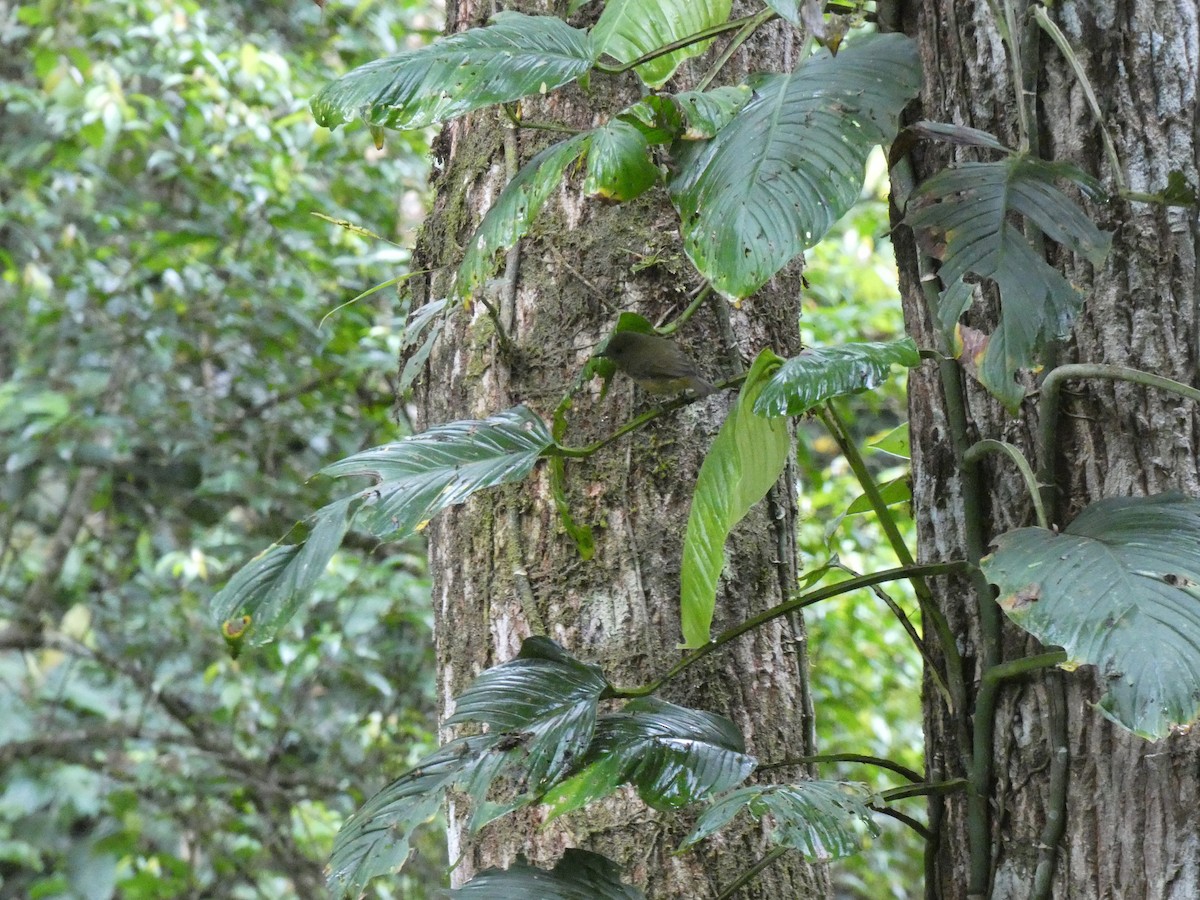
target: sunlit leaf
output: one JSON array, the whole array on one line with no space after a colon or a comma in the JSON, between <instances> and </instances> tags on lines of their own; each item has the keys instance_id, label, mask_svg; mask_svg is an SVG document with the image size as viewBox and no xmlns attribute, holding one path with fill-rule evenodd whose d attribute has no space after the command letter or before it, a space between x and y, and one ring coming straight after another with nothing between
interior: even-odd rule
<instances>
[{"instance_id":1,"label":"sunlit leaf","mask_svg":"<svg viewBox=\"0 0 1200 900\"><path fill-rule=\"evenodd\" d=\"M892 342L848 343L837 347L809 348L785 362L763 388L755 404L755 413L766 416L799 415L830 399L873 389L884 383L890 374L892 366L914 367L920 364L919 353L911 337Z\"/></svg>"},{"instance_id":2,"label":"sunlit leaf","mask_svg":"<svg viewBox=\"0 0 1200 900\"><path fill-rule=\"evenodd\" d=\"M1047 645L1064 647L1073 664L1094 664L1106 692L1098 704L1102 712L1131 731L1152 740L1165 736L1174 726L1192 723L1200 716L1200 501L1174 492L1150 497L1104 499L1087 507L1061 534L1031 526L1006 533L997 538L995 552L981 563L986 575L1000 590L999 602L1010 619Z\"/></svg>"},{"instance_id":3,"label":"sunlit leaf","mask_svg":"<svg viewBox=\"0 0 1200 900\"><path fill-rule=\"evenodd\" d=\"M892 139L902 107L918 92L920 75L915 44L901 34L886 34L860 38L834 58L826 50L806 61L790 74L762 74L753 79L754 98L710 141L685 144L678 157L678 173L668 187L680 216L686 251L697 269L726 297L748 297L799 253L815 244L860 196L867 156L875 145Z\"/></svg>"},{"instance_id":4,"label":"sunlit leaf","mask_svg":"<svg viewBox=\"0 0 1200 900\"><path fill-rule=\"evenodd\" d=\"M732 528L760 501L782 473L791 444L785 419L763 417L754 412L755 402L781 359L765 349L753 363L736 401L705 458L697 479L685 537L681 575L681 623L686 647L695 648L707 643L715 607L718 581L725 562L725 542Z\"/></svg>"},{"instance_id":5,"label":"sunlit leaf","mask_svg":"<svg viewBox=\"0 0 1200 900\"><path fill-rule=\"evenodd\" d=\"M943 261L939 275L945 287L938 312L944 329L949 333L974 300L974 282L981 278L994 280L1000 292L1000 321L988 340L979 365L979 380L1014 413L1024 396L1024 388L1014 380L1019 370L1035 367L1045 342L1066 334L1083 300L1075 288L1032 247L1013 216L1022 216L1050 238L1099 267L1107 255L1112 234L1100 231L1073 201L1054 185L1057 180L1066 179L1087 190L1094 188L1093 179L1071 166L1015 155L999 162L966 164L938 173L914 192L906 222L923 234L930 253Z\"/></svg>"},{"instance_id":6,"label":"sunlit leaf","mask_svg":"<svg viewBox=\"0 0 1200 900\"><path fill-rule=\"evenodd\" d=\"M758 819L768 815L773 825L771 837L773 843L800 851L810 860L828 860L853 854L862 849L862 833L879 834L868 807L870 793L864 785L827 781L803 781L792 784L747 786L733 791L717 800L702 814L695 827L682 844L681 849L686 849L721 829L743 809Z\"/></svg>"},{"instance_id":7,"label":"sunlit leaf","mask_svg":"<svg viewBox=\"0 0 1200 900\"><path fill-rule=\"evenodd\" d=\"M598 666L581 663L548 638L536 636L524 640L519 657L482 672L456 701L454 714L444 724L478 723L487 725L490 733L509 732L518 734L526 754L527 777L532 790L540 790L546 783L559 777L571 761L581 757L592 738L598 701L609 684Z\"/></svg>"},{"instance_id":8,"label":"sunlit leaf","mask_svg":"<svg viewBox=\"0 0 1200 900\"><path fill-rule=\"evenodd\" d=\"M634 785L643 801L659 810L678 809L740 783L754 767L755 759L745 753L744 741L733 723L721 716L681 707L651 697L630 701L619 713L600 717L593 740L585 756L577 764L577 771L551 789L542 799L550 808L550 816L557 816L608 795L627 782Z\"/></svg>"},{"instance_id":9,"label":"sunlit leaf","mask_svg":"<svg viewBox=\"0 0 1200 900\"><path fill-rule=\"evenodd\" d=\"M492 868L485 869L469 882L451 892L453 896L489 900L612 900L641 900L644 896L641 891L620 881L620 870L612 861L601 855L578 849L567 849L553 870L544 870L518 862L506 869Z\"/></svg>"},{"instance_id":10,"label":"sunlit leaf","mask_svg":"<svg viewBox=\"0 0 1200 900\"><path fill-rule=\"evenodd\" d=\"M476 491L525 479L542 453L553 443L545 423L526 407L519 406L482 420L465 420L441 425L393 443L367 450L326 467L322 473L338 477L365 475L377 479L379 483L357 494L363 502L356 524L377 537L395 540L420 528L442 509L461 503Z\"/></svg>"},{"instance_id":11,"label":"sunlit leaf","mask_svg":"<svg viewBox=\"0 0 1200 900\"><path fill-rule=\"evenodd\" d=\"M727 21L733 3L729 0L608 0L591 34L598 54L607 54L622 63L627 63L665 45ZM635 71L648 86L655 88L662 86L684 60L705 52L710 44L710 40L696 43L638 66Z\"/></svg>"},{"instance_id":12,"label":"sunlit leaf","mask_svg":"<svg viewBox=\"0 0 1200 900\"><path fill-rule=\"evenodd\" d=\"M469 242L457 275L456 294L465 299L491 276L495 269L497 254L510 248L528 233L532 222L552 192L562 181L564 171L585 152L591 139L591 134L580 134L544 149L525 164L486 213Z\"/></svg>"},{"instance_id":13,"label":"sunlit leaf","mask_svg":"<svg viewBox=\"0 0 1200 900\"><path fill-rule=\"evenodd\" d=\"M911 502L912 494L910 476L906 473L879 486L879 492L885 506L892 506ZM861 494L847 507L846 516L870 512L874 509L866 494Z\"/></svg>"},{"instance_id":14,"label":"sunlit leaf","mask_svg":"<svg viewBox=\"0 0 1200 900\"><path fill-rule=\"evenodd\" d=\"M473 110L553 90L588 72L597 55L587 33L571 28L556 16L530 16L508 10L495 14L490 24L443 38L430 45L363 65L321 90L310 104L317 124L331 128L359 117L371 125L398 129L415 129L442 122Z\"/></svg>"},{"instance_id":15,"label":"sunlit leaf","mask_svg":"<svg viewBox=\"0 0 1200 900\"><path fill-rule=\"evenodd\" d=\"M868 445L871 449L886 453L899 458L907 460L911 458L911 444L909 426L909 422L905 422L881 436L869 442Z\"/></svg>"}]
</instances>

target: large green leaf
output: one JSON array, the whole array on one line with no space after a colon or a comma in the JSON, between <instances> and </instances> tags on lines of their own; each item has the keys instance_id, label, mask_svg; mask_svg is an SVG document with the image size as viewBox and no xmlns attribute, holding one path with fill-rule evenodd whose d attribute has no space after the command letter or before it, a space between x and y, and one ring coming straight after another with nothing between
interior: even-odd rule
<instances>
[{"instance_id":1,"label":"large green leaf","mask_svg":"<svg viewBox=\"0 0 1200 900\"><path fill-rule=\"evenodd\" d=\"M783 471L790 445L786 419L767 418L754 413L754 405L780 358L768 350L763 350L753 364L736 401L705 458L697 480L685 537L681 575L681 624L686 647L695 648L708 643L715 605L718 580L725 563L725 542L732 528L761 500Z\"/></svg>"},{"instance_id":2,"label":"large green leaf","mask_svg":"<svg viewBox=\"0 0 1200 900\"><path fill-rule=\"evenodd\" d=\"M732 5L731 0L609 0L591 33L598 55L607 54L622 63L627 63L667 44L723 23L728 19ZM712 40L696 43L638 66L635 71L648 86L656 89L666 82L684 60L705 52Z\"/></svg>"},{"instance_id":3,"label":"large green leaf","mask_svg":"<svg viewBox=\"0 0 1200 900\"><path fill-rule=\"evenodd\" d=\"M1107 690L1098 707L1108 716L1140 736L1158 739L1175 726L1194 722L1200 714L1200 501L1173 492L1152 497L1105 499L1086 508L1061 534L1033 527L1008 532L996 539L996 551L982 562L985 574L1000 590L999 602L1011 620L1046 644L1064 646L1072 663L1096 665Z\"/></svg>"},{"instance_id":4,"label":"large green leaf","mask_svg":"<svg viewBox=\"0 0 1200 900\"><path fill-rule=\"evenodd\" d=\"M645 896L637 888L621 883L619 868L608 858L585 850L567 849L553 870L544 870L518 862L507 869L487 868L466 884L451 892L454 896L487 900L593 900L641 900Z\"/></svg>"},{"instance_id":5,"label":"large green leaf","mask_svg":"<svg viewBox=\"0 0 1200 900\"><path fill-rule=\"evenodd\" d=\"M395 540L421 528L440 510L461 503L478 490L525 479L543 451L554 443L544 422L526 407L518 406L482 420L466 420L440 425L401 441L364 451L326 467L322 473L339 477L365 475L378 479L378 483L358 494L364 502L356 523L378 537Z\"/></svg>"},{"instance_id":6,"label":"large green leaf","mask_svg":"<svg viewBox=\"0 0 1200 900\"><path fill-rule=\"evenodd\" d=\"M452 741L420 761L418 765L368 800L344 825L336 836L328 870L328 885L340 896L360 897L369 879L399 869L408 857L412 832L420 825L432 819L441 806L444 790L462 779L467 772L481 760L498 739L497 735L481 735Z\"/></svg>"},{"instance_id":7,"label":"large green leaf","mask_svg":"<svg viewBox=\"0 0 1200 900\"><path fill-rule=\"evenodd\" d=\"M1081 294L1030 245L1013 216L1022 216L1044 234L1099 267L1106 257L1112 234L1100 231L1075 203L1054 185L1057 180L1066 179L1085 189L1092 189L1092 180L1077 169L1016 154L998 162L968 164L938 173L914 192L906 222L932 239L926 242L933 254L944 261L939 274L944 285L939 314L944 329L950 331L972 303L977 278L992 279L1000 291L1000 320L986 345L979 367L980 381L1014 413L1024 396L1024 388L1014 381L1018 370L1034 367L1045 342L1065 334L1082 302Z\"/></svg>"},{"instance_id":8,"label":"large green leaf","mask_svg":"<svg viewBox=\"0 0 1200 900\"><path fill-rule=\"evenodd\" d=\"M868 807L870 793L864 785L829 781L802 781L792 784L750 786L740 788L717 800L705 811L680 848L686 849L719 830L744 809L758 819L769 815L773 825L771 840L777 844L798 850L811 860L827 860L853 854L861 849L863 831L879 834Z\"/></svg>"},{"instance_id":9,"label":"large green leaf","mask_svg":"<svg viewBox=\"0 0 1200 900\"><path fill-rule=\"evenodd\" d=\"M494 273L497 254L512 247L528 233L532 222L551 193L561 182L564 171L586 150L592 134L580 134L546 148L529 160L503 190L495 203L491 206L470 240L457 274L456 292L460 298L467 298Z\"/></svg>"},{"instance_id":10,"label":"large green leaf","mask_svg":"<svg viewBox=\"0 0 1200 900\"><path fill-rule=\"evenodd\" d=\"M721 86L705 92L690 91L677 94L674 99L678 103L687 127L681 136L686 140L711 139L735 117L751 98L752 92L748 85Z\"/></svg>"},{"instance_id":11,"label":"large green leaf","mask_svg":"<svg viewBox=\"0 0 1200 900\"><path fill-rule=\"evenodd\" d=\"M743 740L735 725L721 716L680 707L652 697L630 701L619 713L600 717L591 746L577 764L576 772L555 786L542 798L554 817L611 794L624 783L632 783L645 803L659 810L677 809L739 784L755 766L754 758L746 754Z\"/></svg>"},{"instance_id":12,"label":"large green leaf","mask_svg":"<svg viewBox=\"0 0 1200 900\"><path fill-rule=\"evenodd\" d=\"M519 657L482 672L456 701L454 714L444 724L451 725L471 722L486 724L493 733L506 732L517 733L526 753L527 778L532 790L537 791L561 775L571 761L582 756L592 738L600 696L609 686L600 668L577 661L549 638L535 636L524 640Z\"/></svg>"},{"instance_id":13,"label":"large green leaf","mask_svg":"<svg viewBox=\"0 0 1200 900\"><path fill-rule=\"evenodd\" d=\"M360 504L356 498L346 498L327 505L311 517L307 535L295 544L275 544L241 568L213 598L211 604L212 615L219 624L249 618L226 632L227 636L236 633L236 644L260 645L273 640L279 628L290 619L327 566L339 546Z\"/></svg>"},{"instance_id":14,"label":"large green leaf","mask_svg":"<svg viewBox=\"0 0 1200 900\"><path fill-rule=\"evenodd\" d=\"M754 412L764 416L799 415L832 398L874 389L885 381L894 365L914 367L920 364L920 353L910 337L893 342L849 343L837 347L805 349L797 356L787 360L763 388L754 406Z\"/></svg>"},{"instance_id":15,"label":"large green leaf","mask_svg":"<svg viewBox=\"0 0 1200 900\"><path fill-rule=\"evenodd\" d=\"M725 296L739 298L750 295L800 252L816 243L860 196L866 159L872 147L893 137L901 108L918 92L920 72L914 43L900 34L885 34L858 39L835 57L823 50L790 74L760 74L752 83L754 98L710 141L684 144L678 155L678 173L668 187L679 214L687 252L697 269Z\"/></svg>"},{"instance_id":16,"label":"large green leaf","mask_svg":"<svg viewBox=\"0 0 1200 900\"><path fill-rule=\"evenodd\" d=\"M615 118L603 126L593 131L587 161L587 174L583 188L588 195L621 201L634 199L653 186L659 179L659 169L649 157L649 143L643 131L631 123L620 118Z\"/></svg>"},{"instance_id":17,"label":"large green leaf","mask_svg":"<svg viewBox=\"0 0 1200 900\"><path fill-rule=\"evenodd\" d=\"M589 71L597 55L590 37L553 16L530 16L506 10L495 15L490 25L441 38L433 44L361 66L320 91L310 104L317 123L330 128L359 117L372 126L409 130L435 124L480 108L556 89Z\"/></svg>"}]
</instances>

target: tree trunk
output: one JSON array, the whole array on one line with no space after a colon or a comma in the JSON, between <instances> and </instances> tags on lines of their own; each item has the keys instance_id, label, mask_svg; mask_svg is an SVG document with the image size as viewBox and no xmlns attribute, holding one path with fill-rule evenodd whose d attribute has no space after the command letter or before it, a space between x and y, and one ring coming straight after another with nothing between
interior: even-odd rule
<instances>
[{"instance_id":1,"label":"tree trunk","mask_svg":"<svg viewBox=\"0 0 1200 900\"><path fill-rule=\"evenodd\" d=\"M1093 667L1045 674L1003 686L995 717L994 776L987 802L992 860L985 895L997 898L1033 898L1039 878L1051 878L1052 896L1078 898L1191 898L1200 896L1200 806L1197 802L1197 738L1183 733L1152 744L1116 727L1092 708L1101 695ZM1173 170L1197 184L1197 97L1200 17L1195 3L1154 0L1091 0L1055 3L1049 12L1068 38L1094 90L1130 191L1161 192ZM1120 201L1090 212L1116 236L1102 271L1051 244L1049 257L1083 293L1086 305L1053 363L1094 362L1136 367L1195 385L1198 228L1195 210ZM1173 395L1122 383L1073 381L1065 397L1053 463L1062 491L1055 522L1066 525L1084 505L1105 498L1177 490L1200 495L1199 431L1194 408ZM969 0L911 0L897 4L899 27L920 42L925 75L919 118L962 124L992 132L1014 147L1017 130L1011 69L990 5ZM961 482L948 438L946 395L935 367L927 365L910 380L915 495L922 560L968 555L963 500L971 485ZM1033 23L1023 32L1029 103L1036 121L1033 150L1044 158L1070 161L1102 179L1109 191L1117 184L1079 82L1056 45ZM994 458L979 471L987 541L1009 528L1032 524L1028 494L1012 466ZM1035 465L1036 392L1013 418L968 378L964 397L974 439L995 438L1017 443ZM964 797L947 799L930 896L970 897ZM966 583L942 583L937 596L965 651L968 685L981 679L978 598ZM953 722L931 692L926 705L929 780L964 775L963 753ZM899 230L897 244L909 328L923 347L938 344L921 297L916 250L906 229ZM914 158L918 183L948 162L947 145L923 147ZM1000 657L1010 660L1037 650L1036 643L1006 623ZM1050 800L1054 779L1066 777L1065 829L1058 838ZM956 150L955 159L979 159L973 151ZM967 321L983 322L977 307Z\"/></svg>"},{"instance_id":2,"label":"tree trunk","mask_svg":"<svg viewBox=\"0 0 1200 900\"><path fill-rule=\"evenodd\" d=\"M732 400L732 394L715 394L660 419L580 463L567 464L567 493L573 517L595 530L595 557L584 562L556 512L544 466L521 485L480 493L429 526L440 696L443 710L481 670L513 657L526 636L545 633L584 660L600 664L613 684L642 684L679 659L679 570L683 535L698 468ZM417 401L419 427L490 414L523 402L547 420L621 310L633 310L656 322L679 314L701 281L682 251L673 213L661 188L619 207L581 198L581 176L574 175L558 190L489 290L513 349L504 351L494 322L481 302L453 317L431 356ZM533 864L551 868L567 846L609 854L651 898L712 896L767 851L765 829L753 828L680 857L671 855L692 819L661 816L627 793L544 826L538 807L501 819L475 837L467 836L461 807L450 809L450 858L463 858L453 877L460 884L484 866L510 864L520 852ZM670 684L663 698L733 718L760 761L776 761L813 752L802 621L794 619L757 631ZM521 163L562 136L511 128L497 111L485 111L448 124L434 145L439 167L434 210L425 227L414 267L440 270L414 287L414 307L449 293L450 275L473 228ZM714 628L724 628L788 597L795 587L794 508L787 476L732 537ZM792 272L739 312L720 299L708 303L676 336L714 379L737 373L750 353L769 344L782 354L798 349L798 272ZM587 95L574 86L523 105L524 118L588 129L639 96L633 74L621 77L593 76ZM566 442L577 446L597 441L651 403L619 375L603 399L596 384L586 386L574 400ZM792 855L769 868L741 897L806 897L827 894L827 876ZM482 24L486 11L462 2L447 9L451 31ZM529 2L512 7L538 13Z\"/></svg>"}]
</instances>

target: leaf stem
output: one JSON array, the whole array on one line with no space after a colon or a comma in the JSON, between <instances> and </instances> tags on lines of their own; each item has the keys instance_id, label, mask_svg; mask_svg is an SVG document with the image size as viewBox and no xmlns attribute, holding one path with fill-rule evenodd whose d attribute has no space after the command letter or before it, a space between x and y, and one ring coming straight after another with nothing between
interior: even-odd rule
<instances>
[{"instance_id":1,"label":"leaf stem","mask_svg":"<svg viewBox=\"0 0 1200 900\"><path fill-rule=\"evenodd\" d=\"M695 313L706 299L713 293L711 283L705 282L689 305L675 319L663 326L655 329L659 335L671 335Z\"/></svg>"},{"instance_id":2,"label":"leaf stem","mask_svg":"<svg viewBox=\"0 0 1200 900\"><path fill-rule=\"evenodd\" d=\"M707 644L690 652L663 675L649 684L634 688L619 688L614 686L606 695L607 697L630 698L650 695L694 664L737 638L774 619L802 609L819 601L884 582L961 572L968 567L964 561L953 561L932 564L904 566L872 573L807 592L768 609L723 632Z\"/></svg>"},{"instance_id":3,"label":"leaf stem","mask_svg":"<svg viewBox=\"0 0 1200 900\"><path fill-rule=\"evenodd\" d=\"M544 455L572 458L587 458L614 441L665 414L695 402L700 398L684 395L639 415L623 425L611 434L591 444L580 447L570 447L556 444L544 451ZM739 385L745 378L744 374L715 384L716 390L722 390Z\"/></svg>"},{"instance_id":4,"label":"leaf stem","mask_svg":"<svg viewBox=\"0 0 1200 900\"><path fill-rule=\"evenodd\" d=\"M1055 476L1055 448L1061 398L1061 390L1065 382L1072 379L1092 379L1120 381L1161 389L1200 403L1200 391L1183 383L1134 368L1105 364L1068 364L1052 369L1041 384L1039 435L1039 447L1040 463L1038 480L1041 486L1042 500L1053 521L1057 522L1058 485Z\"/></svg>"},{"instance_id":5,"label":"leaf stem","mask_svg":"<svg viewBox=\"0 0 1200 900\"><path fill-rule=\"evenodd\" d=\"M730 42L700 81L695 87L695 91L704 91L715 78L737 50L750 36L757 29L777 16L773 9L767 8L756 14L739 20L743 26Z\"/></svg>"},{"instance_id":6,"label":"leaf stem","mask_svg":"<svg viewBox=\"0 0 1200 900\"><path fill-rule=\"evenodd\" d=\"M868 809L896 820L907 826L925 841L930 844L934 839L934 832L928 827L914 818L897 810L884 806L868 804Z\"/></svg>"},{"instance_id":7,"label":"leaf stem","mask_svg":"<svg viewBox=\"0 0 1200 900\"><path fill-rule=\"evenodd\" d=\"M889 759L854 753L827 753L790 758L779 762L759 765L755 771L769 771L775 769L812 764L845 762L858 763L886 769L899 775L914 784L924 783L924 776L917 772Z\"/></svg>"},{"instance_id":8,"label":"leaf stem","mask_svg":"<svg viewBox=\"0 0 1200 900\"><path fill-rule=\"evenodd\" d=\"M747 24L761 17L763 12L721 23L668 43L644 54L629 62L613 66L598 62L594 63L593 68L602 73L616 75L633 69L645 63L700 42L730 31L735 31L742 28Z\"/></svg>"},{"instance_id":9,"label":"leaf stem","mask_svg":"<svg viewBox=\"0 0 1200 900\"><path fill-rule=\"evenodd\" d=\"M1013 444L999 440L987 439L976 442L963 454L963 465L976 466L988 452L994 452L1007 456L1016 466L1024 480L1035 509L1035 514L1040 526L1046 529L1050 528L1043 502L1040 488L1031 466L1022 452Z\"/></svg>"},{"instance_id":10,"label":"leaf stem","mask_svg":"<svg viewBox=\"0 0 1200 900\"><path fill-rule=\"evenodd\" d=\"M903 566L912 567L915 562L876 483L851 436L847 427L830 399L816 412L834 439L867 497L898 559ZM913 578L911 582L924 616L933 626L946 662L945 683L950 694L952 710L959 715L965 715L968 708L965 683L962 674L962 664L955 639L944 616L933 601L932 593L923 579Z\"/></svg>"},{"instance_id":11,"label":"leaf stem","mask_svg":"<svg viewBox=\"0 0 1200 900\"><path fill-rule=\"evenodd\" d=\"M717 895L716 900L729 900L742 888L791 849L785 846L778 846L771 849L764 857L738 877Z\"/></svg>"},{"instance_id":12,"label":"leaf stem","mask_svg":"<svg viewBox=\"0 0 1200 900\"><path fill-rule=\"evenodd\" d=\"M939 795L958 792L967 786L967 781L961 777L938 782L915 784L889 789L881 792L880 797L888 802L919 796Z\"/></svg>"},{"instance_id":13,"label":"leaf stem","mask_svg":"<svg viewBox=\"0 0 1200 900\"><path fill-rule=\"evenodd\" d=\"M1124 192L1126 185L1120 160L1092 86L1079 60L1065 35L1057 25L1049 16L1044 6L1039 3L1032 6L1032 13L1035 21L1050 37L1057 46L1073 72L1081 88L1096 122L1118 193Z\"/></svg>"}]
</instances>

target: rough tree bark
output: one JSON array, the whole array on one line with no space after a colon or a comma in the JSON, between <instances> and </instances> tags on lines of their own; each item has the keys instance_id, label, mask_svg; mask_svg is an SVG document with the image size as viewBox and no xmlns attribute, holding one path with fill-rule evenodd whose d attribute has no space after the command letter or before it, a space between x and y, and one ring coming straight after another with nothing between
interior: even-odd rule
<instances>
[{"instance_id":1,"label":"rough tree bark","mask_svg":"<svg viewBox=\"0 0 1200 900\"><path fill-rule=\"evenodd\" d=\"M1058 844L1052 896L1078 898L1192 898L1200 896L1200 824L1197 737L1183 733L1152 744L1113 726L1091 708L1100 695L1093 669L1051 674L1005 686L997 712L990 836L994 857L988 895L998 898L1030 898L1038 871L1053 859L1044 842ZM1161 192L1171 171L1180 171L1195 185L1200 161L1197 112L1200 15L1193 0L1063 0L1049 10L1069 39L1098 97L1130 190ZM1049 258L1082 290L1087 302L1056 362L1096 362L1136 367L1197 384L1197 249L1200 236L1195 210L1122 202L1091 211L1116 236L1108 263L1099 271L1054 247ZM1177 490L1200 495L1200 431L1194 406L1171 395L1122 383L1073 382L1065 399L1054 465L1064 492L1057 522L1064 525L1086 504L1103 498ZM900 28L920 41L925 82L917 118L959 123L993 132L1015 147L1016 125L1011 69L989 4L970 0L909 0L895 4ZM935 369L928 364L909 381L920 552L924 561L965 555L962 493L947 437L945 398ZM1079 83L1055 45L1034 25L1025 32L1040 156L1074 162L1112 187L1115 182ZM979 437L1016 442L1035 463L1036 395L1026 400L1019 417L1010 417L973 382L967 384L968 415ZM995 460L981 470L988 536L1032 522L1026 492L1012 467ZM948 800L930 895L948 898L968 896L963 798ZM977 600L966 583L938 584L939 600L966 650L968 681L980 679ZM931 701L926 710L929 778L963 775L953 727L943 709ZM1046 724L1055 716L1065 716L1067 795L1065 831L1058 842L1046 827L1047 799L1056 757ZM923 346L937 345L919 291L915 249L905 228L897 240L909 327ZM943 146L920 150L914 160L919 181L944 165L950 152ZM1008 660L1032 651L1034 643L1006 624L1002 655ZM957 159L979 158L960 150Z\"/></svg>"},{"instance_id":2,"label":"rough tree bark","mask_svg":"<svg viewBox=\"0 0 1200 900\"><path fill-rule=\"evenodd\" d=\"M442 711L480 670L513 657L526 636L546 633L582 659L601 664L612 683L641 684L679 658L679 568L684 527L698 467L732 399L720 393L671 414L580 464L568 464L568 490L572 513L595 529L596 557L585 563L561 527L542 468L522 485L481 494L438 518L429 531ZM701 282L682 252L672 211L660 189L620 207L580 201L580 176L553 197L492 292L514 350L504 353L494 323L481 305L455 317L432 354L418 397L417 427L489 414L523 402L547 419L620 310L634 310L657 322L680 312ZM460 805L450 807L450 856L464 858L452 877L460 884L485 865L509 865L520 852L533 864L551 867L567 846L596 850L617 860L650 897L709 897L766 852L765 830L755 829L681 857L671 855L688 823L660 817L630 794L542 826L537 808L495 822L474 840L465 835ZM758 631L672 684L664 699L728 715L761 760L780 760L812 752L812 716L805 681L803 624L797 619ZM490 110L448 124L435 143L436 197L413 268L443 268L414 288L414 307L448 293L449 277L473 228L518 165L561 136L509 128L499 113ZM717 630L783 600L795 585L793 502L785 478L730 540L731 565L718 597ZM708 303L677 336L715 379L737 373L750 353L768 344L784 354L798 350L798 271L793 271L738 311L721 301ZM632 74L618 78L594 76L586 95L575 86L523 106L526 119L558 121L584 130L598 124L595 110L616 111L639 96ZM620 379L602 401L596 385L581 393L571 413L568 441L579 446L606 435L649 401ZM742 897L822 896L827 892L827 875L787 857L770 868ZM491 8L465 2L446 4L450 31L482 24ZM790 59L792 35L779 28L756 51L774 67ZM533 14L547 10L525 1L507 6ZM573 24L600 11L586 6Z\"/></svg>"}]
</instances>

